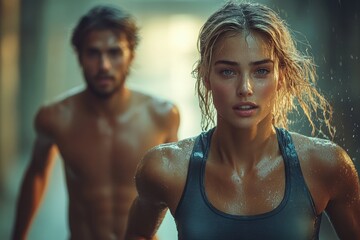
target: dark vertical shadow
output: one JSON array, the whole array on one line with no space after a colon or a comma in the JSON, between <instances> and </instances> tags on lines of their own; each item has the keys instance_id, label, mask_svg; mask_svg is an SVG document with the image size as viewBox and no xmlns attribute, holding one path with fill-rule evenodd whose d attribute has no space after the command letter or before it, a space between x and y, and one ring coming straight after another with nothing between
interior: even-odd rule
<instances>
[{"instance_id":1,"label":"dark vertical shadow","mask_svg":"<svg viewBox=\"0 0 360 240\"><path fill-rule=\"evenodd\" d=\"M345 149L353 159L358 170L360 169L360 103L360 84L359 80L360 72L360 12L360 1L342 0L334 0L330 1L322 0L322 6L327 17L328 25L325 37L327 40L327 48L325 54L327 61L323 67L324 77L328 83L327 85L332 95L332 99L335 109L334 119L338 127L337 135L335 141Z\"/></svg>"},{"instance_id":2,"label":"dark vertical shadow","mask_svg":"<svg viewBox=\"0 0 360 240\"><path fill-rule=\"evenodd\" d=\"M45 1L43 0L33 0L35 1L22 0L20 8L20 54L19 61L20 71L18 111L19 121L19 149L29 149L34 135L32 125L35 109L42 102L45 90L45 81L44 56L46 43L45 41L43 28Z\"/></svg>"}]
</instances>

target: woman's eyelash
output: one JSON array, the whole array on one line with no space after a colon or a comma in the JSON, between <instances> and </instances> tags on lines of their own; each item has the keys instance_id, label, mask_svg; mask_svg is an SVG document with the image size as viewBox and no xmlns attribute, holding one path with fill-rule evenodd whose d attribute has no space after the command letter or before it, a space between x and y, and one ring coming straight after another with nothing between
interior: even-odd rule
<instances>
[{"instance_id":1,"label":"woman's eyelash","mask_svg":"<svg viewBox=\"0 0 360 240\"><path fill-rule=\"evenodd\" d=\"M263 75L270 73L270 70L262 68L257 70L256 69L256 73Z\"/></svg>"},{"instance_id":2,"label":"woman's eyelash","mask_svg":"<svg viewBox=\"0 0 360 240\"><path fill-rule=\"evenodd\" d=\"M228 69L224 69L226 70L222 70L219 72L223 75L228 76L236 74L235 73L235 71Z\"/></svg>"}]
</instances>

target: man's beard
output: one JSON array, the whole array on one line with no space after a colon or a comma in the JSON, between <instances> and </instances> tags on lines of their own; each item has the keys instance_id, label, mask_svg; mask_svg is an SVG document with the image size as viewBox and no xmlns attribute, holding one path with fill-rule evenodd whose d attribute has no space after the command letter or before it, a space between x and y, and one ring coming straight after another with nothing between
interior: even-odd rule
<instances>
[{"instance_id":1,"label":"man's beard","mask_svg":"<svg viewBox=\"0 0 360 240\"><path fill-rule=\"evenodd\" d=\"M114 88L109 91L102 91L97 88L93 85L91 81L86 80L87 86L87 87L90 91L92 93L97 97L101 99L107 99L114 95L115 93L119 91L123 84L121 84L122 82L123 83L125 79L123 79L119 84L115 85Z\"/></svg>"}]
</instances>

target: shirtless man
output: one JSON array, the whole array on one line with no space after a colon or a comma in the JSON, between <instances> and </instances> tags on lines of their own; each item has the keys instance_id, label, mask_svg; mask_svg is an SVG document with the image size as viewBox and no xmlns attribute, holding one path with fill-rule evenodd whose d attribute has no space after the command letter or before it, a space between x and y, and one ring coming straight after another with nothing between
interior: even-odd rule
<instances>
[{"instance_id":1,"label":"shirtless man","mask_svg":"<svg viewBox=\"0 0 360 240\"><path fill-rule=\"evenodd\" d=\"M31 161L24 177L18 201L16 219L13 231L13 239L25 239L35 214L39 207L51 173L56 153L60 153L64 163L69 199L69 217L70 239L123 239L127 222L127 217L131 204L137 195L134 180L135 169L142 156L149 148L162 143L176 141L180 118L177 107L171 103L129 89L124 85L134 56L134 51L138 41L137 28L131 16L119 9L107 6L97 6L81 18L73 33L72 39L86 83L86 88L79 92L70 94L62 100L41 108L35 117L35 127L37 134Z\"/></svg>"}]
</instances>

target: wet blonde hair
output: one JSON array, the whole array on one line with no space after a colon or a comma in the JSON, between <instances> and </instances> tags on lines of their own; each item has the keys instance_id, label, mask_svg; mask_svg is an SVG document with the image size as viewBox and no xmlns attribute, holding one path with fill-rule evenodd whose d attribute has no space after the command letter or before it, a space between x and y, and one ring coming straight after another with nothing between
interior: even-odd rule
<instances>
[{"instance_id":1,"label":"wet blonde hair","mask_svg":"<svg viewBox=\"0 0 360 240\"><path fill-rule=\"evenodd\" d=\"M228 1L218 10L210 16L201 29L198 41L198 49L200 54L200 58L197 62L193 71L193 74L196 79L196 89L199 100L199 104L202 114L201 126L204 131L215 125L215 118L216 112L213 105L211 92L206 87L204 83L209 77L213 52L215 44L220 37L227 33L257 32L267 40L272 48L275 55L278 59L280 72L282 77L279 80L280 88L277 92L277 97L273 109L274 125L279 127L288 128L289 122L288 116L290 112L295 111L299 113L297 105L300 106L307 118L312 128L312 134L314 135L317 129L321 134L323 124L327 127L329 134L333 137L335 133L335 129L330 122L332 118L332 107L323 96L315 87L316 79L316 67L311 56L305 53L301 53L296 47L296 43L290 32L286 23L271 9L263 5L254 3L240 3L233 1ZM317 128L312 118L315 117L320 120L321 125Z\"/></svg>"}]
</instances>

